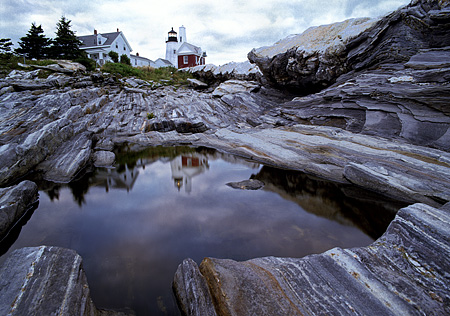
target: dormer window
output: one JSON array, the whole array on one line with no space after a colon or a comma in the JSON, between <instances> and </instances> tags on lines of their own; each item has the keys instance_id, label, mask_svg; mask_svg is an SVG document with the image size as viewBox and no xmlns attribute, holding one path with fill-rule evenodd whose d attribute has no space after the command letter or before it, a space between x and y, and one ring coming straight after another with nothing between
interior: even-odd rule
<instances>
[{"instance_id":1,"label":"dormer window","mask_svg":"<svg viewBox=\"0 0 450 316\"><path fill-rule=\"evenodd\" d=\"M98 44L101 45L101 40L100 41L99 39Z\"/></svg>"}]
</instances>

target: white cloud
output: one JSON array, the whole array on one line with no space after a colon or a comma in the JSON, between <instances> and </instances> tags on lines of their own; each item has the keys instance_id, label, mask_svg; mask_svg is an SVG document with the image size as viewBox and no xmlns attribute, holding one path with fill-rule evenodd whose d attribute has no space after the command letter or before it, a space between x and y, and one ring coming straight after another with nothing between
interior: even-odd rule
<instances>
[{"instance_id":1,"label":"white cloud","mask_svg":"<svg viewBox=\"0 0 450 316\"><path fill-rule=\"evenodd\" d=\"M207 63L222 64L229 61L243 61L250 50L255 47L269 45L290 34L299 33L311 26L331 23L351 17L369 16L373 17L385 14L409 3L409 0L331 0L326 3L309 0L301 0L297 1L285 0L212 1L200 0L183 1L179 0L166 1L126 0L121 1L115 0L85 1L42 0L38 2L27 0L2 0L0 7L0 37L10 37L15 43L28 32L32 22L42 24L46 37L54 37L57 22L63 14L71 21L72 29L79 35L91 34L95 28L100 32L112 32L118 28L123 31L135 53L153 59L164 57L166 35L172 26L177 32L180 25L186 26L188 41L203 48L208 54Z\"/></svg>"}]
</instances>

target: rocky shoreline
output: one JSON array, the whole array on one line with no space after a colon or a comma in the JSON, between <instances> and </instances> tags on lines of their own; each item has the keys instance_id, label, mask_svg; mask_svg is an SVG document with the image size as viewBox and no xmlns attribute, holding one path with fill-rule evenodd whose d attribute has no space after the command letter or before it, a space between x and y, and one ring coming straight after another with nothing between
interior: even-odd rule
<instances>
[{"instance_id":1,"label":"rocky shoreline","mask_svg":"<svg viewBox=\"0 0 450 316\"><path fill-rule=\"evenodd\" d=\"M260 258L243 263L207 258L199 269L192 260L181 263L175 279L175 292L186 315L232 315L255 314L318 313L312 306L334 313L370 312L357 304L359 298L366 298L372 303L366 307L387 315L408 311L414 314L428 309L449 314L448 263L448 203L450 199L450 2L434 0L414 0L411 4L379 20L352 20L309 30L304 34L283 40L269 48L253 49L248 58L258 66L234 63L220 67L206 66L190 70L195 76L209 84L209 89L192 81L193 87L173 87L132 78L119 79L111 75L98 73L86 74L68 62L48 70L55 72L43 80L38 77L42 69L14 71L0 81L0 171L1 239L37 199L37 190L31 182L20 180L31 173L51 182L69 182L92 166L111 166L114 162L114 148L126 145L135 150L158 145L187 145L208 147L273 166L302 171L320 178L356 185L413 204L398 213L385 235L370 246L351 250L331 250L323 254L299 259ZM299 295L308 287L320 287L327 282L339 289L342 280L349 280L349 292L344 298L324 287L317 297ZM405 280L402 270L418 272L407 281L404 293L390 279ZM0 297L9 287L29 279L15 280L1 277ZM314 282L307 269L318 263L320 278ZM294 272L309 282L303 282L290 275ZM330 259L336 270L324 269ZM98 313L90 306L83 314ZM245 286L239 282L242 275L247 277ZM269 296L274 303L269 306L264 302ZM263 285L272 290L254 291ZM301 45L306 37L313 45ZM0 307L12 305L3 300ZM11 269L4 265L0 273ZM432 251L440 255L433 260ZM33 287L25 291L32 296ZM253 293L258 303L253 306ZM90 301L83 293L83 302ZM330 37L322 38L325 31Z\"/></svg>"}]
</instances>

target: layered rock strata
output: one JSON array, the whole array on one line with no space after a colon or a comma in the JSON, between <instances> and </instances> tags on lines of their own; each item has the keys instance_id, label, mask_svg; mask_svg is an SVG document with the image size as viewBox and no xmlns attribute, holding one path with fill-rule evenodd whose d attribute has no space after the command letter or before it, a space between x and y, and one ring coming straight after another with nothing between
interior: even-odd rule
<instances>
[{"instance_id":1,"label":"layered rock strata","mask_svg":"<svg viewBox=\"0 0 450 316\"><path fill-rule=\"evenodd\" d=\"M10 187L0 188L0 241L4 238L13 227L26 213L28 211L35 207L38 199L38 189L36 183L29 181L23 181L18 184Z\"/></svg>"},{"instance_id":2,"label":"layered rock strata","mask_svg":"<svg viewBox=\"0 0 450 316\"><path fill-rule=\"evenodd\" d=\"M426 0L413 0L411 4L400 9L383 18L376 20L371 20L366 18L349 20L325 26L313 27L298 35L292 35L270 46L253 49L248 55L249 60L257 65L269 82L279 87L285 87L301 91L305 94L322 89L332 84L340 76L350 71L377 67L382 64L405 63L421 49L445 47L449 45L450 39L448 22L450 13L448 1Z\"/></svg>"},{"instance_id":3,"label":"layered rock strata","mask_svg":"<svg viewBox=\"0 0 450 316\"><path fill-rule=\"evenodd\" d=\"M369 315L442 315L450 313L449 284L448 272L450 268L448 241L450 241L450 205L437 209L424 204L414 204L399 211L396 217L383 236L367 247L348 249L334 248L322 254L312 255L302 258L279 258L271 257L252 259L241 263L227 259L204 258L199 268L192 260L187 259L179 267L174 280L174 287L177 297L181 297L180 306L186 315L315 315L323 314L332 315L352 315L356 314ZM185 302L210 302L214 304L215 314L211 310L208 304L195 304L195 308ZM188 280L182 278L188 274L182 272L190 271Z\"/></svg>"},{"instance_id":4,"label":"layered rock strata","mask_svg":"<svg viewBox=\"0 0 450 316\"><path fill-rule=\"evenodd\" d=\"M120 316L133 315L131 313L97 310L92 301L85 273L82 267L82 259L75 251L63 248L42 246L41 247L25 248L14 251L4 264L0 268L0 315L71 315L108 316Z\"/></svg>"}]
</instances>

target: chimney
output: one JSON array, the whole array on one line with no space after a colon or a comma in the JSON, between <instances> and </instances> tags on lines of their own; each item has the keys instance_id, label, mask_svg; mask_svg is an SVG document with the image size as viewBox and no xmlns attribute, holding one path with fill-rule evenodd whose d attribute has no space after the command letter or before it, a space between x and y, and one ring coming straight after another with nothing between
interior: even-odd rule
<instances>
[{"instance_id":1,"label":"chimney","mask_svg":"<svg viewBox=\"0 0 450 316\"><path fill-rule=\"evenodd\" d=\"M117 28L117 32L119 32L119 28Z\"/></svg>"},{"instance_id":2,"label":"chimney","mask_svg":"<svg viewBox=\"0 0 450 316\"><path fill-rule=\"evenodd\" d=\"M94 29L94 35L97 35L98 34L96 29Z\"/></svg>"},{"instance_id":3,"label":"chimney","mask_svg":"<svg viewBox=\"0 0 450 316\"><path fill-rule=\"evenodd\" d=\"M139 57L139 53L137 51L136 56Z\"/></svg>"}]
</instances>

